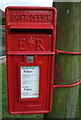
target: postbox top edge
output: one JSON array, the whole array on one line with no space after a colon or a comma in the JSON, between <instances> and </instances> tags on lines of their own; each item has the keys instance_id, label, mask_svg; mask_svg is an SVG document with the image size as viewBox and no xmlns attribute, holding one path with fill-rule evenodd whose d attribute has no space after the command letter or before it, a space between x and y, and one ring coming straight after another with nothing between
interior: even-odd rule
<instances>
[{"instance_id":1,"label":"postbox top edge","mask_svg":"<svg viewBox=\"0 0 81 120\"><path fill-rule=\"evenodd\" d=\"M43 7L31 6L7 6L5 9L5 13L6 11L11 9L12 10L16 10L14 9L18 10L16 9L23 9L21 10L26 9L30 10L28 9L33 10L54 10L56 13L57 11L55 7Z\"/></svg>"}]
</instances>

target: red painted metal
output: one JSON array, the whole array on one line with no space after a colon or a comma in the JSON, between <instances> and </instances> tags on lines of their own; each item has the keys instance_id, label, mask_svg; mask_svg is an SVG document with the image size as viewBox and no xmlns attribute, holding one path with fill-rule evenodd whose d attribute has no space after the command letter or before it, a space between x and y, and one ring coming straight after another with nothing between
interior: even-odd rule
<instances>
[{"instance_id":1,"label":"red painted metal","mask_svg":"<svg viewBox=\"0 0 81 120\"><path fill-rule=\"evenodd\" d=\"M51 112L52 108L52 98L54 79L54 60L55 56L56 36L56 9L51 7L7 7L6 10L6 46L7 62L7 66L8 86L8 91L9 113L12 114L26 114L47 113ZM39 93L39 97L37 98L21 98L21 72L20 70L21 66L39 66L40 68L40 78ZM34 57L34 62L31 63L27 62L27 56L30 56L28 55L33 55Z\"/></svg>"},{"instance_id":2,"label":"red painted metal","mask_svg":"<svg viewBox=\"0 0 81 120\"><path fill-rule=\"evenodd\" d=\"M57 50L55 52L57 56L59 53L66 54L76 55L80 55L81 53L81 52L72 52L59 50L55 49Z\"/></svg>"},{"instance_id":3,"label":"red painted metal","mask_svg":"<svg viewBox=\"0 0 81 120\"><path fill-rule=\"evenodd\" d=\"M76 55L80 55L81 53L81 52L72 52L59 50L56 49L55 52L56 55L60 54L58 53L65 54ZM70 85L56 85L52 86L55 88L62 87L60 88L70 87L74 87L81 84L81 78L78 82Z\"/></svg>"},{"instance_id":4,"label":"red painted metal","mask_svg":"<svg viewBox=\"0 0 81 120\"><path fill-rule=\"evenodd\" d=\"M60 88L65 87L74 87L81 84L81 78L78 82L70 85L56 85L52 86L55 88L62 87Z\"/></svg>"}]
</instances>

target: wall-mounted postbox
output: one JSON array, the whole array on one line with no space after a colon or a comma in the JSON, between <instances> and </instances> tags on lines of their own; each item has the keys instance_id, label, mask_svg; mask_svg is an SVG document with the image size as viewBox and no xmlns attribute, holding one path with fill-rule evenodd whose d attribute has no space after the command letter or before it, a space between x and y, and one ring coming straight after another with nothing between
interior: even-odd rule
<instances>
[{"instance_id":1,"label":"wall-mounted postbox","mask_svg":"<svg viewBox=\"0 0 81 120\"><path fill-rule=\"evenodd\" d=\"M55 53L56 33L56 9L51 7L7 7L6 10L6 46L7 62L7 66L8 86L8 94L9 108L9 112L12 114L26 114L43 113L47 113L51 112L52 108L52 95L53 91L54 71L54 63Z\"/></svg>"}]
</instances>

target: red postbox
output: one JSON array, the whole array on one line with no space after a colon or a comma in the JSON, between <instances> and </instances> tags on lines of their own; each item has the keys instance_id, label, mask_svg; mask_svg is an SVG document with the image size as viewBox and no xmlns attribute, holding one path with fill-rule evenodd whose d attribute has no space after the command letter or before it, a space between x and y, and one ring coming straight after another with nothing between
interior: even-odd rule
<instances>
[{"instance_id":1,"label":"red postbox","mask_svg":"<svg viewBox=\"0 0 81 120\"><path fill-rule=\"evenodd\" d=\"M8 86L8 93L9 109L9 113L14 114L22 114L47 113L51 112L52 108L52 98L54 79L54 62L55 54L56 34L56 9L51 7L7 7L6 10L6 46L7 62L7 66Z\"/></svg>"}]
</instances>

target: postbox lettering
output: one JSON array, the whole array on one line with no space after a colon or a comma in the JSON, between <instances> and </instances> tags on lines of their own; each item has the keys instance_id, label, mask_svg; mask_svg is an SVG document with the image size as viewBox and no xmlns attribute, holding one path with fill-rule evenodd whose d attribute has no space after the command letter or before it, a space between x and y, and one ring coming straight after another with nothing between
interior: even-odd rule
<instances>
[{"instance_id":1,"label":"postbox lettering","mask_svg":"<svg viewBox=\"0 0 81 120\"><path fill-rule=\"evenodd\" d=\"M21 14L14 13L16 14L12 14L11 17L12 20L20 20L24 21L22 20L31 21L49 21L51 19L50 14L28 14L30 13L26 14L28 13L23 14L19 13Z\"/></svg>"},{"instance_id":2,"label":"postbox lettering","mask_svg":"<svg viewBox=\"0 0 81 120\"><path fill-rule=\"evenodd\" d=\"M26 40L24 39L20 39L19 42L19 46L20 50L25 50L26 48Z\"/></svg>"},{"instance_id":3,"label":"postbox lettering","mask_svg":"<svg viewBox=\"0 0 81 120\"><path fill-rule=\"evenodd\" d=\"M43 46L43 40L39 39L37 39L37 49L38 51L42 50L46 50L45 49Z\"/></svg>"},{"instance_id":4,"label":"postbox lettering","mask_svg":"<svg viewBox=\"0 0 81 120\"><path fill-rule=\"evenodd\" d=\"M31 45L36 46L37 51L45 50L43 42L43 40L41 39L30 37L29 37L25 39L18 39L19 43L19 49L22 50L26 50L27 46L30 46L31 48Z\"/></svg>"}]
</instances>

